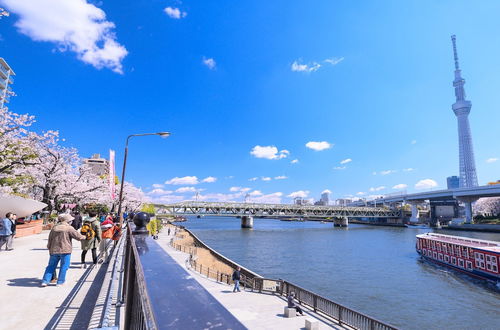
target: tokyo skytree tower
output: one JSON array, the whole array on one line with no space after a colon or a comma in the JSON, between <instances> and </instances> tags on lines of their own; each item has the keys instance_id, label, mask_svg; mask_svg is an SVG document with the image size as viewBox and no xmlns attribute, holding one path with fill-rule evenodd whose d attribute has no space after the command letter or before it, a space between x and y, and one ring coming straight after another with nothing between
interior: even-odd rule
<instances>
[{"instance_id":1,"label":"tokyo skytree tower","mask_svg":"<svg viewBox=\"0 0 500 330\"><path fill-rule=\"evenodd\" d=\"M460 187L473 187L478 185L471 133L468 117L472 104L466 98L464 87L465 81L461 76L461 72L459 65L456 47L456 36L452 35L451 39L452 39L455 67L455 78L453 82L453 85L455 89L456 102L451 106L457 118L458 124L459 150Z\"/></svg>"}]
</instances>

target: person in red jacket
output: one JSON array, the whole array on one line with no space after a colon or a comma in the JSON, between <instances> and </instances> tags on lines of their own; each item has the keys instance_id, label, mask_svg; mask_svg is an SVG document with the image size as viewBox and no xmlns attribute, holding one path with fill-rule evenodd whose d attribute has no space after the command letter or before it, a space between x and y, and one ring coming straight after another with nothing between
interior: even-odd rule
<instances>
[{"instance_id":1,"label":"person in red jacket","mask_svg":"<svg viewBox=\"0 0 500 330\"><path fill-rule=\"evenodd\" d=\"M100 258L99 263L101 263L105 260L107 260L109 255L108 250L108 246L110 242L113 237L114 231L114 224L111 216L108 216L108 217L105 221L101 223L102 239L100 242L99 249L101 256L101 260Z\"/></svg>"}]
</instances>

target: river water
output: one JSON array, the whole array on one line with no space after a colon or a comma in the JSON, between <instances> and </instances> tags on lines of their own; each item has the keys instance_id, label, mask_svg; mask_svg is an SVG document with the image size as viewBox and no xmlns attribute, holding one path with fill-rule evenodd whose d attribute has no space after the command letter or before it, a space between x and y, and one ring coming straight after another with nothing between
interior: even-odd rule
<instances>
[{"instance_id":1,"label":"river water","mask_svg":"<svg viewBox=\"0 0 500 330\"><path fill-rule=\"evenodd\" d=\"M198 219L193 217L181 224L190 229L209 246L247 268L265 277L272 278L282 278L351 308L403 329L500 329L500 291L468 276L421 261L415 250L415 235L430 230L372 226L352 224L347 228L333 228L332 223L308 222L288 222L270 219L254 219L254 229L240 229L240 219L208 216ZM500 241L500 234L439 230L440 233Z\"/></svg>"}]
</instances>

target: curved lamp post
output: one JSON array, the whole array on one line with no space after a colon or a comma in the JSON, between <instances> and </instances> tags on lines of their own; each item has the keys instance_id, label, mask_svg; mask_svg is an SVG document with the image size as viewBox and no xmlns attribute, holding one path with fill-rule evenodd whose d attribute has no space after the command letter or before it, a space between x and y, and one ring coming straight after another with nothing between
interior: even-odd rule
<instances>
[{"instance_id":1,"label":"curved lamp post","mask_svg":"<svg viewBox=\"0 0 500 330\"><path fill-rule=\"evenodd\" d=\"M171 135L171 133L169 132L156 132L158 133L153 133L133 134L128 136L126 140L126 143L124 155L124 161L122 170L121 183L119 196L119 200L118 213L120 221L120 227L122 226L123 222L122 204L123 192L124 183L126 166L128 153L128 147L129 139L132 137L138 136L142 136L157 135L165 138Z\"/></svg>"}]
</instances>

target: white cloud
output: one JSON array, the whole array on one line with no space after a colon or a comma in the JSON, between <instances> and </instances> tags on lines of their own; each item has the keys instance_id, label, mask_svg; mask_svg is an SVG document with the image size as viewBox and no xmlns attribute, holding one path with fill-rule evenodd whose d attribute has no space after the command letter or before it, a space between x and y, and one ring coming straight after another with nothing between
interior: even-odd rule
<instances>
[{"instance_id":1,"label":"white cloud","mask_svg":"<svg viewBox=\"0 0 500 330\"><path fill-rule=\"evenodd\" d=\"M356 195L360 196L365 195L365 192L357 192Z\"/></svg>"},{"instance_id":2,"label":"white cloud","mask_svg":"<svg viewBox=\"0 0 500 330\"><path fill-rule=\"evenodd\" d=\"M405 172L410 172L416 170L413 168L406 168L402 170Z\"/></svg>"},{"instance_id":3,"label":"white cloud","mask_svg":"<svg viewBox=\"0 0 500 330\"><path fill-rule=\"evenodd\" d=\"M194 192L199 191L194 187L180 187L182 188L178 188L175 192L177 193L181 193Z\"/></svg>"},{"instance_id":4,"label":"white cloud","mask_svg":"<svg viewBox=\"0 0 500 330\"><path fill-rule=\"evenodd\" d=\"M164 10L164 11L170 18L177 19L183 18L187 16L187 13L182 11L178 8L170 7L166 7Z\"/></svg>"},{"instance_id":5,"label":"white cloud","mask_svg":"<svg viewBox=\"0 0 500 330\"><path fill-rule=\"evenodd\" d=\"M295 159L290 162L291 164L295 164L299 162L299 160L297 159Z\"/></svg>"},{"instance_id":6,"label":"white cloud","mask_svg":"<svg viewBox=\"0 0 500 330\"><path fill-rule=\"evenodd\" d=\"M230 192L246 192L252 189L250 188L236 187L232 187L228 190L230 190Z\"/></svg>"},{"instance_id":7,"label":"white cloud","mask_svg":"<svg viewBox=\"0 0 500 330\"><path fill-rule=\"evenodd\" d=\"M320 151L328 149L332 147L333 145L328 142L324 141L319 142L311 141L305 144L306 147L312 149L316 151Z\"/></svg>"},{"instance_id":8,"label":"white cloud","mask_svg":"<svg viewBox=\"0 0 500 330\"><path fill-rule=\"evenodd\" d=\"M203 57L202 62L205 66L206 66L211 70L215 70L216 68L216 61L212 58L207 58Z\"/></svg>"},{"instance_id":9,"label":"white cloud","mask_svg":"<svg viewBox=\"0 0 500 330\"><path fill-rule=\"evenodd\" d=\"M155 188L162 188L163 186L163 184L153 184L152 187Z\"/></svg>"},{"instance_id":10,"label":"white cloud","mask_svg":"<svg viewBox=\"0 0 500 330\"><path fill-rule=\"evenodd\" d=\"M377 175L377 173L378 172L374 171L373 170L372 175Z\"/></svg>"},{"instance_id":11,"label":"white cloud","mask_svg":"<svg viewBox=\"0 0 500 330\"><path fill-rule=\"evenodd\" d=\"M270 181L273 179L270 177L262 177L261 180L264 181Z\"/></svg>"},{"instance_id":12,"label":"white cloud","mask_svg":"<svg viewBox=\"0 0 500 330\"><path fill-rule=\"evenodd\" d=\"M276 180L283 180L289 178L287 176L281 175L282 176L277 176L273 178Z\"/></svg>"},{"instance_id":13,"label":"white cloud","mask_svg":"<svg viewBox=\"0 0 500 330\"><path fill-rule=\"evenodd\" d=\"M418 181L415 185L415 189L430 189L438 186L437 182L431 179L425 179Z\"/></svg>"},{"instance_id":14,"label":"white cloud","mask_svg":"<svg viewBox=\"0 0 500 330\"><path fill-rule=\"evenodd\" d=\"M251 150L250 154L257 158L274 159L280 159L285 158L291 153L287 150L284 150L278 151L278 148L274 146L261 146L257 145Z\"/></svg>"},{"instance_id":15,"label":"white cloud","mask_svg":"<svg viewBox=\"0 0 500 330\"><path fill-rule=\"evenodd\" d=\"M210 176L205 178L202 181L202 182L207 183L213 183L217 181L217 178L215 177Z\"/></svg>"},{"instance_id":16,"label":"white cloud","mask_svg":"<svg viewBox=\"0 0 500 330\"><path fill-rule=\"evenodd\" d=\"M258 177L255 177L248 179L248 181L257 181L258 179Z\"/></svg>"},{"instance_id":17,"label":"white cloud","mask_svg":"<svg viewBox=\"0 0 500 330\"><path fill-rule=\"evenodd\" d=\"M326 59L323 61L330 64L334 66L338 64L339 63L344 60L344 57L339 57L341 58L335 57L331 57L333 58Z\"/></svg>"},{"instance_id":18,"label":"white cloud","mask_svg":"<svg viewBox=\"0 0 500 330\"><path fill-rule=\"evenodd\" d=\"M332 168L335 170L345 170L346 168L346 166L337 166Z\"/></svg>"},{"instance_id":19,"label":"white cloud","mask_svg":"<svg viewBox=\"0 0 500 330\"><path fill-rule=\"evenodd\" d=\"M411 144L415 144L418 142L416 140L412 140L411 143Z\"/></svg>"},{"instance_id":20,"label":"white cloud","mask_svg":"<svg viewBox=\"0 0 500 330\"><path fill-rule=\"evenodd\" d=\"M274 192L276 193L268 194L256 197L252 197L251 201L255 203L266 203L277 204L281 204L281 197L284 195L280 192Z\"/></svg>"},{"instance_id":21,"label":"white cloud","mask_svg":"<svg viewBox=\"0 0 500 330\"><path fill-rule=\"evenodd\" d=\"M373 187L369 189L370 192L379 191L383 190L387 187L383 186L378 186L380 187Z\"/></svg>"},{"instance_id":22,"label":"white cloud","mask_svg":"<svg viewBox=\"0 0 500 330\"><path fill-rule=\"evenodd\" d=\"M199 183L198 178L195 176L187 176L183 177L175 177L171 179L166 181L165 184L178 185L195 185Z\"/></svg>"},{"instance_id":23,"label":"white cloud","mask_svg":"<svg viewBox=\"0 0 500 330\"><path fill-rule=\"evenodd\" d=\"M164 204L168 204L180 202L184 201L187 199L183 196L175 195L164 195L160 196L151 198L151 202L153 203Z\"/></svg>"},{"instance_id":24,"label":"white cloud","mask_svg":"<svg viewBox=\"0 0 500 330\"><path fill-rule=\"evenodd\" d=\"M488 163L493 163L499 160L498 159L498 158L489 158L485 161Z\"/></svg>"},{"instance_id":25,"label":"white cloud","mask_svg":"<svg viewBox=\"0 0 500 330\"><path fill-rule=\"evenodd\" d=\"M391 188L396 189L402 190L400 189L405 189L407 188L407 184L398 184L396 185Z\"/></svg>"},{"instance_id":26,"label":"white cloud","mask_svg":"<svg viewBox=\"0 0 500 330\"><path fill-rule=\"evenodd\" d=\"M385 171L380 171L379 174L382 175L387 175L392 174L398 171L394 170L383 170Z\"/></svg>"},{"instance_id":27,"label":"white cloud","mask_svg":"<svg viewBox=\"0 0 500 330\"><path fill-rule=\"evenodd\" d=\"M258 190L255 190L249 193L250 196L260 196L264 194L262 192Z\"/></svg>"},{"instance_id":28,"label":"white cloud","mask_svg":"<svg viewBox=\"0 0 500 330\"><path fill-rule=\"evenodd\" d=\"M306 191L300 190L301 191L296 191L289 194L287 197L294 198L300 197L301 198L306 198L308 196L309 192L310 191Z\"/></svg>"},{"instance_id":29,"label":"white cloud","mask_svg":"<svg viewBox=\"0 0 500 330\"><path fill-rule=\"evenodd\" d=\"M23 0L1 0L10 12L18 14L19 18L15 25L20 33L24 34L36 41L43 41L55 43L59 52L70 51L76 53L78 59L99 69L106 68L118 73L122 73L122 60L128 53L125 47L117 42L114 30L115 24L106 19L106 12L85 0L39 0L35 1Z\"/></svg>"},{"instance_id":30,"label":"white cloud","mask_svg":"<svg viewBox=\"0 0 500 330\"><path fill-rule=\"evenodd\" d=\"M307 64L300 64L301 60L296 60L292 63L291 68L291 70L295 72L313 72L318 70L321 66L319 63L315 62L314 62Z\"/></svg>"},{"instance_id":31,"label":"white cloud","mask_svg":"<svg viewBox=\"0 0 500 330\"><path fill-rule=\"evenodd\" d=\"M320 193L322 194L326 193L331 194L331 191L327 189L324 190Z\"/></svg>"},{"instance_id":32,"label":"white cloud","mask_svg":"<svg viewBox=\"0 0 500 330\"><path fill-rule=\"evenodd\" d=\"M149 192L147 192L147 195L155 196L164 195L172 194L173 192L173 191L161 189L162 188L156 188L158 189L154 189Z\"/></svg>"},{"instance_id":33,"label":"white cloud","mask_svg":"<svg viewBox=\"0 0 500 330\"><path fill-rule=\"evenodd\" d=\"M348 158L346 159L345 159L341 161L340 160L340 164L343 164L341 165L346 164L352 162L352 159Z\"/></svg>"}]
</instances>

